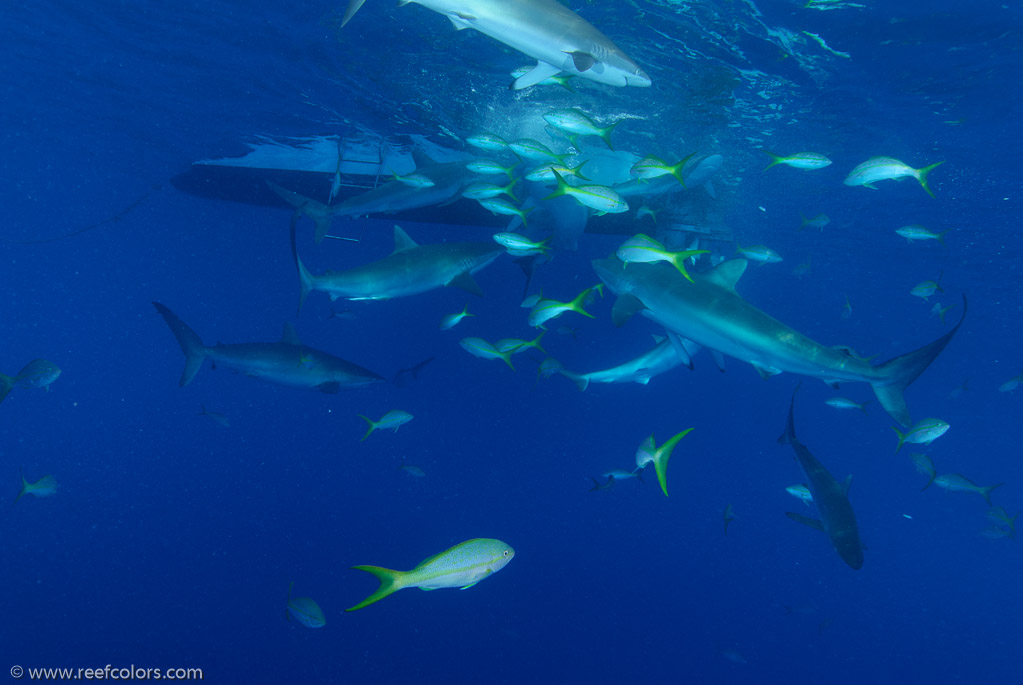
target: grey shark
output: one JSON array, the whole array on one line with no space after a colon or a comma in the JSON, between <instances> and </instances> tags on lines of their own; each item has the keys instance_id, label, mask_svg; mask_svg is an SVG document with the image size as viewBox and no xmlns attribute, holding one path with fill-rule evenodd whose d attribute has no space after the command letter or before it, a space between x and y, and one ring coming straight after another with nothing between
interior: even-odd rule
<instances>
[{"instance_id":1,"label":"grey shark","mask_svg":"<svg viewBox=\"0 0 1023 685\"><path fill-rule=\"evenodd\" d=\"M865 382L870 384L881 405L899 424L910 425L910 415L902 393L941 352L958 330L963 320L939 339L919 349L875 366L846 353L820 344L769 316L740 297L734 288L747 267L746 259L729 260L702 274L693 274L694 282L690 283L671 265L663 262L654 264L634 263L627 265L616 259L594 260L593 268L610 290L619 296L613 311L616 324L620 325L637 311L683 338L717 352L751 363L763 377L786 371L821 379L830 384L841 382ZM967 309L965 296L963 318Z\"/></svg>"},{"instance_id":2,"label":"grey shark","mask_svg":"<svg viewBox=\"0 0 1023 685\"><path fill-rule=\"evenodd\" d=\"M327 205L269 182L267 183L280 197L293 206L298 214L304 214L314 221L316 229L316 243L321 242L328 232L334 217L340 216L359 217L373 214L398 212L449 203L459 199L464 188L476 179L476 175L466 169L464 161L437 163L413 150L413 157L417 164L416 172L434 183L429 187L413 187L396 180L386 182L377 187L334 205Z\"/></svg>"},{"instance_id":3,"label":"grey shark","mask_svg":"<svg viewBox=\"0 0 1023 685\"><path fill-rule=\"evenodd\" d=\"M645 385L652 378L683 364L683 359L676 351L672 342L665 338L655 335L656 343L654 348L639 356L618 366L603 370L580 374L569 371L558 364L550 371L560 373L574 382L580 390L586 390L590 383L617 383L634 382ZM684 341L685 350L690 358L700 350L699 346L689 341Z\"/></svg>"},{"instance_id":4,"label":"grey shark","mask_svg":"<svg viewBox=\"0 0 1023 685\"><path fill-rule=\"evenodd\" d=\"M297 252L295 221L291 222L291 246L301 285L299 311L310 291L316 290L326 292L332 299L369 300L388 299L418 294L445 286L455 286L477 295L483 294L471 275L491 264L505 251L496 243L442 243L418 245L398 226L394 227L395 249L388 257L344 271L329 271L316 275L308 272Z\"/></svg>"},{"instance_id":5,"label":"grey shark","mask_svg":"<svg viewBox=\"0 0 1023 685\"><path fill-rule=\"evenodd\" d=\"M647 87L651 85L650 77L606 36L577 14L555 0L399 0L399 5L416 3L448 17L456 30L472 28L537 60L537 66L514 81L511 88L520 89L535 85L552 76L564 72L609 85ZM350 0L342 26L348 22L366 0Z\"/></svg>"},{"instance_id":6,"label":"grey shark","mask_svg":"<svg viewBox=\"0 0 1023 685\"><path fill-rule=\"evenodd\" d=\"M800 386L796 386L792 397L785 431L779 439L779 443L791 445L797 459L807 478L807 485L820 518L814 519L791 512L785 512L789 518L826 533L841 559L853 569L860 569L863 564L863 546L860 540L855 516L847 495L849 481L839 483L796 437L793 416L795 396Z\"/></svg>"},{"instance_id":7,"label":"grey shark","mask_svg":"<svg viewBox=\"0 0 1023 685\"><path fill-rule=\"evenodd\" d=\"M198 335L169 309L160 303L152 302L176 338L186 358L185 367L179 382L182 387L190 383L205 360L209 359L215 367L221 365L248 376L277 384L320 391L326 393L336 393L343 389L355 388L385 381L384 377L348 361L304 345L299 340L292 325L286 322L281 340L277 342L204 345Z\"/></svg>"}]
</instances>

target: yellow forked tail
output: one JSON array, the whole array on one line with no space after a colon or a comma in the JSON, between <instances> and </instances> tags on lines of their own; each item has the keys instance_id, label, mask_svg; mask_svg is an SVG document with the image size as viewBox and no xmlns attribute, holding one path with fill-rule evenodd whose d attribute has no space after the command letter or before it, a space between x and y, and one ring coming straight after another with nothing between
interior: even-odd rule
<instances>
[{"instance_id":1,"label":"yellow forked tail","mask_svg":"<svg viewBox=\"0 0 1023 685\"><path fill-rule=\"evenodd\" d=\"M380 583L378 589L355 606L346 609L346 611L354 611L363 608L380 600L405 587L402 581L405 572L397 571L380 567L367 565L353 566L353 568L370 573L376 577Z\"/></svg>"}]
</instances>

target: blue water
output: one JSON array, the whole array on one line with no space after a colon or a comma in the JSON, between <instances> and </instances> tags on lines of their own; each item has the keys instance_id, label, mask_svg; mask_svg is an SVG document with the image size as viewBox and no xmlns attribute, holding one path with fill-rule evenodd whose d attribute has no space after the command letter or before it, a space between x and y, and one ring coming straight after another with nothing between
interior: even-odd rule
<instances>
[{"instance_id":1,"label":"blue water","mask_svg":"<svg viewBox=\"0 0 1023 685\"><path fill-rule=\"evenodd\" d=\"M846 568L823 535L787 520L784 511L810 512L783 491L804 478L789 448L776 444L796 377L788 373L765 381L735 359L721 375L706 355L649 383L577 388L561 377L534 383L537 357L516 356L517 370L469 356L456 343L464 336L529 338L519 269L503 258L476 277L487 296L469 303L477 317L440 332L440 317L460 310L468 297L453 288L393 301L352 303L353 318L330 320L325 296L314 292L296 321L298 286L287 244L288 211L184 194L168 183L198 159L242 154L248 138L373 133L402 145L414 134L449 147L480 128L500 132L512 114L534 107L579 106L599 118L632 117L613 135L639 155L663 149L722 154L718 208L741 243L771 245L786 261L747 270L738 291L750 301L812 338L887 359L923 345L948 330L908 289L943 272L944 304L969 294L971 313L947 349L906 394L914 417L939 416L953 427L927 450L942 472L958 472L981 484L1006 483L993 497L1012 514L1021 508L1021 392L998 392L1023 366L1019 176L1023 13L1014 5L921 2L822 10L791 3L568 2L644 66L654 87L507 90L508 72L529 60L420 6L372 1L340 32L341 3L216 2L8 2L0 12L0 169L2 322L0 373L13 374L32 358L53 359L64 371L49 393L17 388L0 407L0 552L6 601L0 636L1 667L196 667L212 682L799 682L1019 682L1019 544L983 538L986 506L977 495L926 490L879 408L840 414L822 403L835 393L868 400L867 386L804 383L795 412L799 437L836 476L855 475L850 496L867 549L863 570ZM284 320L293 320L303 341L388 376L434 356L415 383L324 394L276 386L206 367L186 389L177 387L183 359L152 301L172 307L208 343L277 340ZM495 576L466 591L402 592L354 614L343 612L376 588L355 563L407 569L431 554L473 537L497 537L515 547L516 558ZM612 366L647 350L656 327L642 319L614 328L610 296L593 305L594 320L564 318L577 337L548 333L544 346L567 366L584 371ZM669 499L652 478L590 493L590 476L631 465L637 445L652 432L659 442L690 426L669 467ZM565 300L596 280L588 261L612 252L623 237L586 235L578 252L559 253L536 277L545 294ZM868 190L841 185L852 166L878 153L918 166L946 160L932 175L933 200L912 179ZM361 245L330 242L308 257L317 269L350 267L388 254L393 220L360 220ZM835 163L821 171L771 168L761 150L825 152ZM322 606L328 623L318 631L284 620L288 587ZM487 228L403 223L419 242L486 239ZM359 441L366 426L356 414L379 416L393 408L415 414L409 425ZM52 473L61 485L56 497L18 501L19 466L30 481ZM912 222L945 231L945 243L906 244L893 229ZM830 215L828 228L798 232L799 213ZM229 430L199 414L200 404L229 416ZM790 272L812 252L812 273L800 279ZM404 458L427 473L419 480L398 468ZM722 510L729 503L738 517L722 535ZM800 31L820 35L832 54Z\"/></svg>"}]
</instances>

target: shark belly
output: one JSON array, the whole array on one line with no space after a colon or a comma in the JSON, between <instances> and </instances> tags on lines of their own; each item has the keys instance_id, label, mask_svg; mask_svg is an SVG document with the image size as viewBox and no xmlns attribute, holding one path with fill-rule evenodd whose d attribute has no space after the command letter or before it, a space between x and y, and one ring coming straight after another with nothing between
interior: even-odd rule
<instances>
[{"instance_id":1,"label":"shark belly","mask_svg":"<svg viewBox=\"0 0 1023 685\"><path fill-rule=\"evenodd\" d=\"M863 553L854 512L844 489L802 443L794 443L794 447L799 462L807 478L814 503L820 517L821 525L840 557L851 567L855 569L861 568L863 563Z\"/></svg>"},{"instance_id":2,"label":"shark belly","mask_svg":"<svg viewBox=\"0 0 1023 685\"><path fill-rule=\"evenodd\" d=\"M790 372L813 377L847 381L869 381L873 379L869 365L818 343L772 318L735 295L703 283L670 288L659 292L652 288L635 293L648 308L642 313L684 338L742 361L748 362L767 373Z\"/></svg>"},{"instance_id":3,"label":"shark belly","mask_svg":"<svg viewBox=\"0 0 1023 685\"><path fill-rule=\"evenodd\" d=\"M577 14L555 0L519 0L512 2L505 0L409 0L447 16L456 29L472 28L539 61L563 71L596 81L617 86L635 85L648 87L650 80L610 39ZM576 54L588 56L577 67Z\"/></svg>"}]
</instances>

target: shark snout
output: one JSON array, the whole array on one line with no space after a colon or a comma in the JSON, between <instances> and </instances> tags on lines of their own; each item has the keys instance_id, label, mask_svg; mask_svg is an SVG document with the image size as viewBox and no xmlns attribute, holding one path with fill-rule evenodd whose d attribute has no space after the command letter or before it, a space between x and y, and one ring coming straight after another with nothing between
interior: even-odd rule
<instances>
[{"instance_id":1,"label":"shark snout","mask_svg":"<svg viewBox=\"0 0 1023 685\"><path fill-rule=\"evenodd\" d=\"M641 69L637 69L635 72L626 76L626 83L628 86L639 87L651 87L652 82L649 76Z\"/></svg>"}]
</instances>

